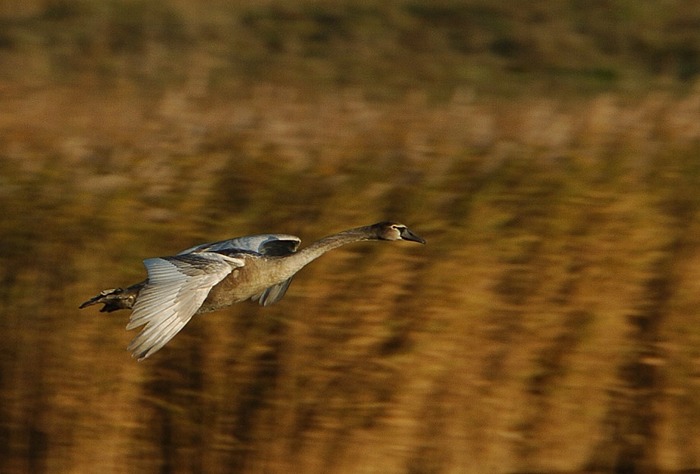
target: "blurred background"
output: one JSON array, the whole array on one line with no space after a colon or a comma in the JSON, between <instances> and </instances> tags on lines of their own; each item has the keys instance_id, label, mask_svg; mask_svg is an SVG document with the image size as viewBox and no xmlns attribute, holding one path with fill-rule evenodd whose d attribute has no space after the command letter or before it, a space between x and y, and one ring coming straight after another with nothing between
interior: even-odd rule
<instances>
[{"instance_id":1,"label":"blurred background","mask_svg":"<svg viewBox=\"0 0 700 474\"><path fill-rule=\"evenodd\" d=\"M509 2L490 0L320 0L278 1L0 0L0 473L403 473L698 472L700 465L700 6L697 1L584 0ZM427 239L428 245L361 243L334 251L300 272L283 301L266 309L249 302L195 319L156 356L137 364L125 349L135 332L124 331L129 312L104 314L77 306L101 290L138 282L146 275L141 259L174 253L199 243L262 232L294 233L308 243L327 234L385 219L399 220Z\"/></svg>"}]
</instances>

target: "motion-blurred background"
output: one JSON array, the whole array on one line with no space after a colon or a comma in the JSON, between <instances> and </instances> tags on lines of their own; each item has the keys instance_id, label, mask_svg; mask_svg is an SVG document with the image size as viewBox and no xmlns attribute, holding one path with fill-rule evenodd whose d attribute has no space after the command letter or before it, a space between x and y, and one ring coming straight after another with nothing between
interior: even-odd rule
<instances>
[{"instance_id":1,"label":"motion-blurred background","mask_svg":"<svg viewBox=\"0 0 700 474\"><path fill-rule=\"evenodd\" d=\"M695 472L700 463L700 6L697 1L582 0L510 2L480 0L254 1L0 0L0 473L402 473ZM125 331L128 312L105 314L76 306L102 289L131 284L145 277L142 258L172 254L198 243L261 232L292 233L309 242L332 232L385 219L400 220L428 240L427 246L360 243L328 254L299 274L282 302L264 309L250 302L196 319L157 355L139 364L124 349L135 333Z\"/></svg>"}]
</instances>

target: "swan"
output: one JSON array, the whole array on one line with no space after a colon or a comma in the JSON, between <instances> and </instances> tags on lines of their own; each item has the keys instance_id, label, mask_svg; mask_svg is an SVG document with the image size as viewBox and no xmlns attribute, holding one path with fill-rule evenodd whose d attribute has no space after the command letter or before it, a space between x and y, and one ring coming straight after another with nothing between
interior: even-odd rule
<instances>
[{"instance_id":1,"label":"swan","mask_svg":"<svg viewBox=\"0 0 700 474\"><path fill-rule=\"evenodd\" d=\"M372 225L354 228L327 236L298 251L301 240L296 236L284 234L265 234L245 236L222 241L197 245L172 256L150 258L143 260L148 279L125 288L106 289L80 305L79 309L102 303L101 313L123 309L133 309L126 330L144 327L128 346L128 350L140 361L147 358L159 350L187 324L194 315L212 312L249 299L265 306L275 303L283 297L296 273L309 263L331 250L350 243L372 240L389 241L410 241L425 244L425 240L400 223L384 221Z\"/></svg>"}]
</instances>

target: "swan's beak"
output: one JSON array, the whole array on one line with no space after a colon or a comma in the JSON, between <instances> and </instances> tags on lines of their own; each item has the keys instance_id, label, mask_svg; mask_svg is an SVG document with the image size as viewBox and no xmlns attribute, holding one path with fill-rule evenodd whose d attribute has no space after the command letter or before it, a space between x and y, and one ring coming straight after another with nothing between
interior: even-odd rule
<instances>
[{"instance_id":1,"label":"swan's beak","mask_svg":"<svg viewBox=\"0 0 700 474\"><path fill-rule=\"evenodd\" d=\"M417 235L407 228L405 228L401 231L400 236L402 240L418 242L419 243L424 244L427 242L423 238Z\"/></svg>"}]
</instances>

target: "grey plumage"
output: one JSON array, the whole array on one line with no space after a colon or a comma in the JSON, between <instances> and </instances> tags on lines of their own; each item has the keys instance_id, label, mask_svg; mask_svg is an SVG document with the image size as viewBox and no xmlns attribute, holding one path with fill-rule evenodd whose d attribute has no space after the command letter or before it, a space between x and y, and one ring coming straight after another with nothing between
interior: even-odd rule
<instances>
[{"instance_id":1,"label":"grey plumage","mask_svg":"<svg viewBox=\"0 0 700 474\"><path fill-rule=\"evenodd\" d=\"M124 289L118 288L104 291L80 305L80 309L95 304L103 304L101 311L111 312L120 309L133 309L127 330L145 326L127 348L140 360L148 357L160 349L182 329L194 315L213 311L250 298L264 306L275 303L283 297L296 273L306 265L328 251L349 243L366 240L404 240L425 243L423 239L401 224L393 222L381 222L374 225L350 229L321 239L297 252L300 242L299 237L283 234L260 234L194 246L173 256L150 258L143 261L149 275L147 279Z\"/></svg>"}]
</instances>

